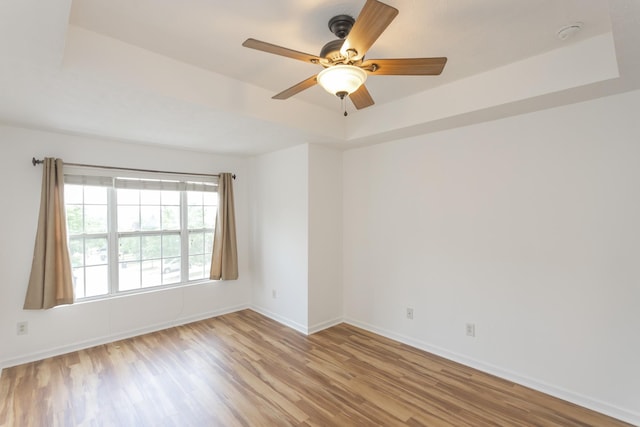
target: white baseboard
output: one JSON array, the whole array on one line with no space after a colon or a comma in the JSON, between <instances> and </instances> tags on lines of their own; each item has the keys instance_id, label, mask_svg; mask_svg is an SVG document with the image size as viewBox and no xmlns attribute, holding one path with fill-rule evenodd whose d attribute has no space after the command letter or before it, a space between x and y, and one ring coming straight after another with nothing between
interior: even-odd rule
<instances>
[{"instance_id":1,"label":"white baseboard","mask_svg":"<svg viewBox=\"0 0 640 427\"><path fill-rule=\"evenodd\" d=\"M171 321L156 324L115 334L108 335L92 339L39 351L13 358L0 361L0 376L2 372L2 369L36 361L96 346L110 343L116 341L166 329L234 312L249 308L247 304L236 306L223 308L191 316L175 319Z\"/></svg>"},{"instance_id":2,"label":"white baseboard","mask_svg":"<svg viewBox=\"0 0 640 427\"><path fill-rule=\"evenodd\" d=\"M310 335L344 322L341 316L337 318L322 322L312 326L305 326L300 324L285 317L279 315L259 306L253 305L249 308L275 321L298 331L306 335Z\"/></svg>"},{"instance_id":3,"label":"white baseboard","mask_svg":"<svg viewBox=\"0 0 640 427\"><path fill-rule=\"evenodd\" d=\"M343 319L344 318L341 317L319 323L317 324L309 327L308 330L308 335L310 335L339 324L343 323Z\"/></svg>"},{"instance_id":4,"label":"white baseboard","mask_svg":"<svg viewBox=\"0 0 640 427\"><path fill-rule=\"evenodd\" d=\"M513 382L549 395L635 425L640 426L640 413L622 408L555 386L471 358L431 345L427 343L350 318L345 318L344 322L394 340L428 352L478 370Z\"/></svg>"},{"instance_id":5,"label":"white baseboard","mask_svg":"<svg viewBox=\"0 0 640 427\"><path fill-rule=\"evenodd\" d=\"M310 334L307 326L303 325L285 317L281 316L262 307L254 305L251 305L249 308L275 321L293 329L306 335Z\"/></svg>"}]
</instances>

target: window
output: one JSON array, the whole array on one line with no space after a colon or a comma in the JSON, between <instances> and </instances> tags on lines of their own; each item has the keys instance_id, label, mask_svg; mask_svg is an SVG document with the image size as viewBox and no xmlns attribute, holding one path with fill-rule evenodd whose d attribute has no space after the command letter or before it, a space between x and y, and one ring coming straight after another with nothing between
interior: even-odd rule
<instances>
[{"instance_id":1,"label":"window","mask_svg":"<svg viewBox=\"0 0 640 427\"><path fill-rule=\"evenodd\" d=\"M191 177L160 176L147 174L100 176L105 170L82 170L77 173L66 172L65 177L65 201L67 217L69 245L77 299L93 298L138 291L160 286L177 285L208 278L210 266L218 198L216 182Z\"/></svg>"}]
</instances>

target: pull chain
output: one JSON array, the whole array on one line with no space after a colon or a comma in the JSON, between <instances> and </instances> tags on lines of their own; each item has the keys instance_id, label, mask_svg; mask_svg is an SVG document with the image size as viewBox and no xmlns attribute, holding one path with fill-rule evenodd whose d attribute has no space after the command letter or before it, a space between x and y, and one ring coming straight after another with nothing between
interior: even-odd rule
<instances>
[{"instance_id":1,"label":"pull chain","mask_svg":"<svg viewBox=\"0 0 640 427\"><path fill-rule=\"evenodd\" d=\"M341 91L336 93L336 94L341 100L341 106L344 111L344 114L345 118L348 114L347 113L346 106L346 102L345 98L348 96L348 92L344 91Z\"/></svg>"}]
</instances>

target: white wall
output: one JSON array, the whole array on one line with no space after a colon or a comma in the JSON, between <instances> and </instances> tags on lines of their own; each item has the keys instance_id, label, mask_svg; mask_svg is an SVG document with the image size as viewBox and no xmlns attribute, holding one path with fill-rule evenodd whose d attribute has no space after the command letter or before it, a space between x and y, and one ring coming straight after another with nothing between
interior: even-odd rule
<instances>
[{"instance_id":1,"label":"white wall","mask_svg":"<svg viewBox=\"0 0 640 427\"><path fill-rule=\"evenodd\" d=\"M9 366L86 346L109 341L246 307L250 304L250 276L248 266L248 205L246 160L185 151L165 149L161 147L138 145L0 126L0 151L3 163L0 173L4 191L0 220L0 315L0 367ZM228 171L236 173L238 177L234 184L238 234L239 280L228 282L212 282L173 289L155 291L139 295L76 304L43 311L28 311L22 310L31 264L39 207L42 166L33 167L30 159L34 157L58 157L70 162L109 165L186 172L214 173ZM29 321L28 335L16 336L16 322Z\"/></svg>"},{"instance_id":2,"label":"white wall","mask_svg":"<svg viewBox=\"0 0 640 427\"><path fill-rule=\"evenodd\" d=\"M307 144L254 157L251 164L251 257L254 276L252 304L253 308L304 333L312 333L342 321L342 151L311 144Z\"/></svg>"},{"instance_id":3,"label":"white wall","mask_svg":"<svg viewBox=\"0 0 640 427\"><path fill-rule=\"evenodd\" d=\"M252 289L252 306L257 310L306 334L308 326L308 194L309 171L308 160L309 149L307 145L300 145L295 147L259 156L251 159L251 181L250 200L251 222L251 269L254 274L254 281Z\"/></svg>"},{"instance_id":4,"label":"white wall","mask_svg":"<svg viewBox=\"0 0 640 427\"><path fill-rule=\"evenodd\" d=\"M316 145L309 145L309 284L309 331L313 332L334 325L342 320L342 156L343 152Z\"/></svg>"},{"instance_id":5,"label":"white wall","mask_svg":"<svg viewBox=\"0 0 640 427\"><path fill-rule=\"evenodd\" d=\"M344 310L347 321L630 421L640 423L640 129L640 91L622 95L350 151L344 154ZM476 324L476 338L465 337L465 323ZM406 307L414 308L413 321L405 318Z\"/></svg>"}]
</instances>

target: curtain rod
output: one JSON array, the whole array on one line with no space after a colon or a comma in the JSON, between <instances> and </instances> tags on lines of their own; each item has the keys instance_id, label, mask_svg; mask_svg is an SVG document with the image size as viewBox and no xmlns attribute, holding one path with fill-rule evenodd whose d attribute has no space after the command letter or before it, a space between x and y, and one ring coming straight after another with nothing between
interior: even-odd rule
<instances>
[{"instance_id":1,"label":"curtain rod","mask_svg":"<svg viewBox=\"0 0 640 427\"><path fill-rule=\"evenodd\" d=\"M221 175L217 174L191 173L186 173L169 171L165 171L145 169L132 168L118 167L97 165L74 163L65 163L65 165L74 166L99 168L113 170L133 171L138 172L143 172L158 173L169 174L186 175L197 176L218 177ZM40 160L33 157L32 162L33 166L44 163L44 160ZM235 180L237 175L232 174L232 178Z\"/></svg>"}]
</instances>

